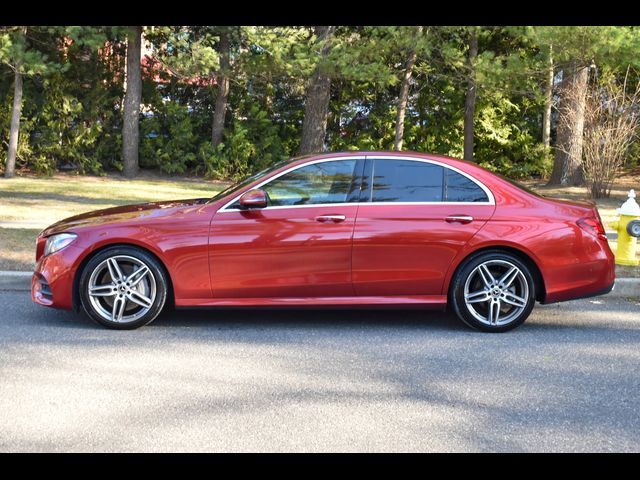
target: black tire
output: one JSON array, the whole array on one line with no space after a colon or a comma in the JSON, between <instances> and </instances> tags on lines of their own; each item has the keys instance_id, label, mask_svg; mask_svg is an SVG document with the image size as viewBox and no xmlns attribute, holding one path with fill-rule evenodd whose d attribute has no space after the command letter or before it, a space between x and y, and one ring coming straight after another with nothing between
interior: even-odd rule
<instances>
[{"instance_id":1,"label":"black tire","mask_svg":"<svg viewBox=\"0 0 640 480\"><path fill-rule=\"evenodd\" d=\"M516 256L504 251L484 251L465 260L453 277L449 291L449 302L452 306L455 313L464 323L473 328L485 332L504 332L515 328L523 323L529 316L534 306L536 297L535 282L528 266ZM521 277L516 271L512 286L503 289L496 283L493 288L485 285L483 276L478 269L484 264L488 265L493 279L497 281L510 269L509 264L518 268L522 274ZM469 291L474 290L478 292L487 290L481 295L483 299L485 294L489 299L486 303L477 299L478 303L468 304L465 300L465 286L469 281ZM504 314L505 323L491 324L491 314L494 307L489 305L493 301L497 301L498 321L503 309L507 311ZM517 300L520 305L516 306L505 302ZM526 292L526 302L522 300ZM484 318L483 322L477 316ZM475 287L471 288L472 283Z\"/></svg>"},{"instance_id":2,"label":"black tire","mask_svg":"<svg viewBox=\"0 0 640 480\"><path fill-rule=\"evenodd\" d=\"M90 318L103 326L114 329L135 329L150 323L159 315L167 302L168 280L162 266L157 259L142 249L128 246L118 246L105 249L89 260L82 270L79 282L79 295L83 309ZM99 282L103 288L113 288L116 293L103 296L89 295L89 288L94 280L100 277L103 279ZM130 277L133 272L143 265L148 266L148 272L133 286L127 286L125 279ZM116 283L111 274L107 260L114 258L120 270L123 280ZM122 320L113 322L116 310L114 302L122 302L121 314ZM149 303L145 306L136 304L142 297ZM113 308L111 318L105 318L109 308ZM136 280L132 279L130 284ZM123 289L121 294L119 288ZM105 267L109 272L108 276Z\"/></svg>"}]
</instances>

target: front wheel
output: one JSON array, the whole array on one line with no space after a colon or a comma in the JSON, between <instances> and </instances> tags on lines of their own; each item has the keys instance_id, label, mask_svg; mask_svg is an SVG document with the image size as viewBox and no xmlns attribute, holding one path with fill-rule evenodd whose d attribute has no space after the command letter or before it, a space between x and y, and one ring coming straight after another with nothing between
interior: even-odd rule
<instances>
[{"instance_id":1,"label":"front wheel","mask_svg":"<svg viewBox=\"0 0 640 480\"><path fill-rule=\"evenodd\" d=\"M471 327L487 332L502 332L513 329L523 323L532 311L535 301L535 283L528 267L516 256L503 252L487 252L468 259L457 272L453 279L450 292L450 301L458 317Z\"/></svg>"},{"instance_id":2,"label":"front wheel","mask_svg":"<svg viewBox=\"0 0 640 480\"><path fill-rule=\"evenodd\" d=\"M90 260L82 271L79 283L79 291L83 309L92 319L106 327L117 329L134 329L150 323L158 316L165 304L167 295L167 280L162 267L156 259L143 250L133 247L112 247L101 252Z\"/></svg>"}]
</instances>

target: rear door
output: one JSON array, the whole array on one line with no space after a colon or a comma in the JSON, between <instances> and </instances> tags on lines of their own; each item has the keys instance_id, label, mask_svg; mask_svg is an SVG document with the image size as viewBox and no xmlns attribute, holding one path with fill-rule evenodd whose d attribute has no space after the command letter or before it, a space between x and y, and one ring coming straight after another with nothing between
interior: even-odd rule
<instances>
[{"instance_id":1,"label":"rear door","mask_svg":"<svg viewBox=\"0 0 640 480\"><path fill-rule=\"evenodd\" d=\"M435 161L412 158L388 157L367 157L361 201L356 220L353 241L352 277L356 294L360 296L411 295L442 295L444 277L450 264L459 251L486 222L495 210L495 199L486 187L462 171Z\"/></svg>"}]
</instances>

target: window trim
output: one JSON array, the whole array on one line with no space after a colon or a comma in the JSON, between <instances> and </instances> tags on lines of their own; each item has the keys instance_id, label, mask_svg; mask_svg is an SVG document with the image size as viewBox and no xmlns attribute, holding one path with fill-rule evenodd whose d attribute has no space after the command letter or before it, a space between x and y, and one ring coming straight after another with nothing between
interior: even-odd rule
<instances>
[{"instance_id":1,"label":"window trim","mask_svg":"<svg viewBox=\"0 0 640 480\"><path fill-rule=\"evenodd\" d=\"M313 164L335 161L353 160L357 161L362 160L405 160L432 164L453 170L455 172L460 174L469 179L477 185L487 194L488 202L447 202L443 201L433 202L372 202L372 197L364 201L360 200L355 202L315 204L275 206L267 206L259 210L269 210L299 208L326 207L358 206L375 205L495 205L495 198L491 190L481 182L465 172L455 167L435 160L412 157L396 156L386 156L382 155L368 156L357 156L335 157L314 160L293 166L259 183L237 195L231 200L218 209L216 213L235 212L245 212L246 210L228 207L237 201L246 192L254 189L258 189L270 182L288 173ZM366 181L370 181L369 177Z\"/></svg>"},{"instance_id":2,"label":"window trim","mask_svg":"<svg viewBox=\"0 0 640 480\"><path fill-rule=\"evenodd\" d=\"M234 208L226 208L234 203L245 193L249 190L258 189L284 175L300 168L319 163L324 163L334 161L352 160L356 162L356 167L359 160L364 161L366 157L364 156L348 156L344 157L336 157L320 159L315 160L296 165L285 170L263 181L244 191L235 197L220 208L217 213L229 212L246 211L246 210ZM335 206L350 205L357 205L359 202L348 202L344 203L309 204L301 205L268 206L259 210L272 209L297 208L323 206L327 206L331 205Z\"/></svg>"},{"instance_id":3,"label":"window trim","mask_svg":"<svg viewBox=\"0 0 640 480\"><path fill-rule=\"evenodd\" d=\"M489 201L481 202L448 202L443 200L432 202L425 201L421 202L391 202L387 201L383 202L373 202L373 188L370 189L370 198L365 202L359 202L360 205L366 204L379 205L495 205L495 198L490 189L480 181L469 174L463 171L458 168L435 160L411 157L378 155L365 157L373 162L371 173L375 175L375 160L400 160L413 161L432 164L443 167L445 169L449 169L469 179L484 191ZM366 180L372 185L371 177Z\"/></svg>"}]
</instances>

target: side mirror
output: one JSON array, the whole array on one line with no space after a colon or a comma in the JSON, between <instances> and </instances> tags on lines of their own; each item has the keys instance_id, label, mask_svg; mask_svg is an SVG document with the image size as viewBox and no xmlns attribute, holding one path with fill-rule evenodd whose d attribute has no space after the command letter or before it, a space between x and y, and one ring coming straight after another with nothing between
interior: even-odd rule
<instances>
[{"instance_id":1,"label":"side mirror","mask_svg":"<svg viewBox=\"0 0 640 480\"><path fill-rule=\"evenodd\" d=\"M244 209L263 208L267 207L267 196L265 191L258 189L254 189L244 193L239 199L240 208Z\"/></svg>"}]
</instances>

